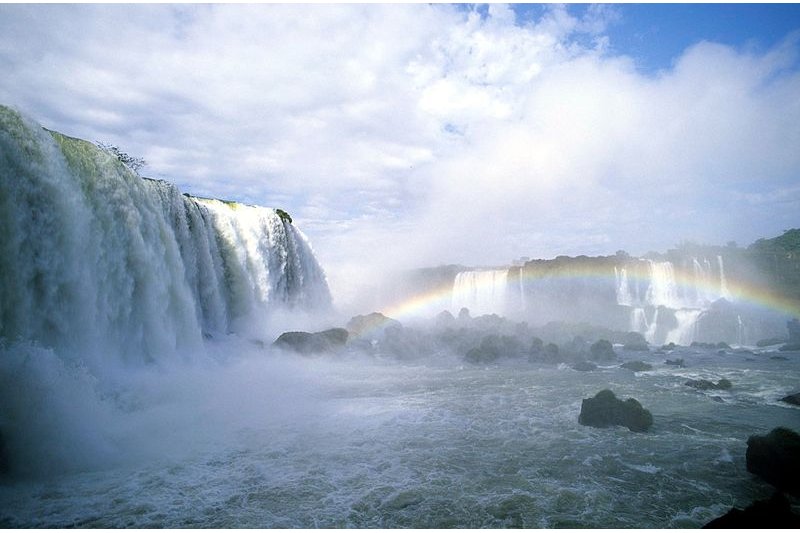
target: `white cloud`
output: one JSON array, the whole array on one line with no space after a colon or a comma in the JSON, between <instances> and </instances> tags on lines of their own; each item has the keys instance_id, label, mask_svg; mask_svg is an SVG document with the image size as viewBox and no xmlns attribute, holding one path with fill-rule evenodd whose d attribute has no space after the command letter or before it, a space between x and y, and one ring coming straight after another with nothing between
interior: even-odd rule
<instances>
[{"instance_id":1,"label":"white cloud","mask_svg":"<svg viewBox=\"0 0 800 533\"><path fill-rule=\"evenodd\" d=\"M500 265L515 257L663 249L682 240L746 242L782 231L796 216L796 184L800 179L800 76L797 68L798 34L792 35L772 50L757 54L703 41L690 48L670 68L650 76L636 70L633 59L615 54L603 30L617 15L613 7L591 7L580 20L564 6L547 6L537 20L520 21L508 6L491 5L487 15L447 5L316 6L262 5L18 6L0 5L0 102L19 106L48 127L88 139L111 141L151 162L146 172L168 179L194 193L284 207L308 234L332 277L343 286L365 269L451 262ZM746 225L736 218L747 212Z\"/></svg>"}]
</instances>

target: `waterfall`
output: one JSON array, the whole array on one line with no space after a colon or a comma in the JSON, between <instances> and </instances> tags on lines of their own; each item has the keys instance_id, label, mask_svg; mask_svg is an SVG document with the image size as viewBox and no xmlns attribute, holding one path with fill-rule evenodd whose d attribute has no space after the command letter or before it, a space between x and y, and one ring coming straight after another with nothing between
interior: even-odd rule
<instances>
[{"instance_id":1,"label":"waterfall","mask_svg":"<svg viewBox=\"0 0 800 533\"><path fill-rule=\"evenodd\" d=\"M503 315L506 309L507 270L491 270L487 271L467 271L458 273L454 281L451 303L452 312L456 313L462 308L467 307L473 316L493 313Z\"/></svg>"},{"instance_id":2,"label":"waterfall","mask_svg":"<svg viewBox=\"0 0 800 533\"><path fill-rule=\"evenodd\" d=\"M732 298L727 286L724 269L723 259L721 255L717 255L717 259L719 271L720 283L720 296L730 301Z\"/></svg>"},{"instance_id":3,"label":"waterfall","mask_svg":"<svg viewBox=\"0 0 800 533\"><path fill-rule=\"evenodd\" d=\"M630 331L643 333L649 331L649 326L646 314L644 309L640 307L631 308Z\"/></svg>"},{"instance_id":4,"label":"waterfall","mask_svg":"<svg viewBox=\"0 0 800 533\"><path fill-rule=\"evenodd\" d=\"M680 309L675 311L675 317L678 323L677 327L668 332L666 339L667 343L673 342L680 345L690 345L696 336L696 330L697 320L702 312L702 310L696 309Z\"/></svg>"},{"instance_id":5,"label":"waterfall","mask_svg":"<svg viewBox=\"0 0 800 533\"><path fill-rule=\"evenodd\" d=\"M616 280L616 292L617 304L622 305L631 306L633 300L631 295L628 281L627 270L626 268L622 267L618 270L616 266L614 269Z\"/></svg>"},{"instance_id":6,"label":"waterfall","mask_svg":"<svg viewBox=\"0 0 800 533\"><path fill-rule=\"evenodd\" d=\"M667 261L662 262L648 261L650 277L650 284L647 290L646 300L649 305L656 306L661 305L672 308L678 308L682 306L678 296L673 266L671 262Z\"/></svg>"},{"instance_id":7,"label":"waterfall","mask_svg":"<svg viewBox=\"0 0 800 533\"><path fill-rule=\"evenodd\" d=\"M176 352L191 353L201 347L203 335L235 331L240 320L254 317L265 321L269 312L282 307L308 309L331 305L326 279L303 234L274 209L188 197L166 182L140 178L112 156L88 142L49 132L9 109L0 106L0 341L32 341L66 354L104 358L117 356L124 361L149 361L167 358Z\"/></svg>"},{"instance_id":8,"label":"waterfall","mask_svg":"<svg viewBox=\"0 0 800 533\"><path fill-rule=\"evenodd\" d=\"M650 343L656 343L656 335L658 327L658 319L659 311L656 307L653 318L649 325L645 324L647 328L644 334L646 340Z\"/></svg>"}]
</instances>

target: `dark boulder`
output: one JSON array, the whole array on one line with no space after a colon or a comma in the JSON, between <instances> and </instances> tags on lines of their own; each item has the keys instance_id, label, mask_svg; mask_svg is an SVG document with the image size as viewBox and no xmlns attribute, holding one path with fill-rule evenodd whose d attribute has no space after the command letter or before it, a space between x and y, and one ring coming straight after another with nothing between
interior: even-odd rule
<instances>
[{"instance_id":1,"label":"dark boulder","mask_svg":"<svg viewBox=\"0 0 800 533\"><path fill-rule=\"evenodd\" d=\"M701 390L726 390L731 388L733 386L729 380L723 378L719 380L716 384L709 380L702 379L696 380L688 380L684 385Z\"/></svg>"},{"instance_id":2,"label":"dark boulder","mask_svg":"<svg viewBox=\"0 0 800 533\"><path fill-rule=\"evenodd\" d=\"M733 508L724 515L709 522L702 528L743 529L795 529L800 528L800 516L792 512L791 505L784 495L777 492L768 500L757 501L743 510Z\"/></svg>"},{"instance_id":3,"label":"dark boulder","mask_svg":"<svg viewBox=\"0 0 800 533\"><path fill-rule=\"evenodd\" d=\"M516 358L522 356L525 351L521 342L513 336L491 334L483 337L480 343L480 345L468 351L465 357L467 361L478 364L494 362L501 358Z\"/></svg>"},{"instance_id":4,"label":"dark boulder","mask_svg":"<svg viewBox=\"0 0 800 533\"><path fill-rule=\"evenodd\" d=\"M756 347L764 347L787 343L787 338L773 337L773 338L763 339L756 342Z\"/></svg>"},{"instance_id":5,"label":"dark boulder","mask_svg":"<svg viewBox=\"0 0 800 533\"><path fill-rule=\"evenodd\" d=\"M648 371L653 369L652 365L645 363L641 361L630 361L621 365L621 367L635 372Z\"/></svg>"},{"instance_id":6,"label":"dark boulder","mask_svg":"<svg viewBox=\"0 0 800 533\"><path fill-rule=\"evenodd\" d=\"M778 350L782 352L791 352L800 351L800 343L789 343L780 347Z\"/></svg>"},{"instance_id":7,"label":"dark boulder","mask_svg":"<svg viewBox=\"0 0 800 533\"><path fill-rule=\"evenodd\" d=\"M760 477L780 490L796 495L800 495L800 435L793 431L784 427L777 427L766 435L752 435L747 442L746 463L748 471Z\"/></svg>"},{"instance_id":8,"label":"dark boulder","mask_svg":"<svg viewBox=\"0 0 800 533\"><path fill-rule=\"evenodd\" d=\"M637 400L630 398L624 401L618 399L610 389L600 391L594 398L583 399L579 419L579 424L602 428L617 425L622 425L633 431L639 432L646 431L653 423L652 414L641 406Z\"/></svg>"},{"instance_id":9,"label":"dark boulder","mask_svg":"<svg viewBox=\"0 0 800 533\"><path fill-rule=\"evenodd\" d=\"M610 341L603 339L601 339L590 346L590 359L597 362L608 362L616 360L617 356Z\"/></svg>"},{"instance_id":10,"label":"dark boulder","mask_svg":"<svg viewBox=\"0 0 800 533\"><path fill-rule=\"evenodd\" d=\"M299 331L282 333L273 343L273 346L286 350L302 354L307 354L334 351L344 346L348 339L349 335L347 330L340 328L333 328L322 332L312 333Z\"/></svg>"},{"instance_id":11,"label":"dark boulder","mask_svg":"<svg viewBox=\"0 0 800 533\"><path fill-rule=\"evenodd\" d=\"M685 365L684 359L680 358L673 360L668 359L665 361L665 365L676 366L684 369Z\"/></svg>"},{"instance_id":12,"label":"dark boulder","mask_svg":"<svg viewBox=\"0 0 800 533\"><path fill-rule=\"evenodd\" d=\"M454 316L449 311L445 310L440 313L436 316L435 323L438 328L452 327L456 320Z\"/></svg>"},{"instance_id":13,"label":"dark boulder","mask_svg":"<svg viewBox=\"0 0 800 533\"><path fill-rule=\"evenodd\" d=\"M587 361L579 361L573 365L572 364L572 368L577 371L592 371L597 369L597 365L591 362Z\"/></svg>"},{"instance_id":14,"label":"dark boulder","mask_svg":"<svg viewBox=\"0 0 800 533\"><path fill-rule=\"evenodd\" d=\"M795 393L786 396L780 399L782 400L779 401L785 402L791 404L800 406L800 393Z\"/></svg>"},{"instance_id":15,"label":"dark boulder","mask_svg":"<svg viewBox=\"0 0 800 533\"><path fill-rule=\"evenodd\" d=\"M623 344L623 349L627 351L649 351L649 346L646 340L642 334L637 332L628 332L625 336Z\"/></svg>"},{"instance_id":16,"label":"dark boulder","mask_svg":"<svg viewBox=\"0 0 800 533\"><path fill-rule=\"evenodd\" d=\"M557 345L553 343L549 343L543 346L537 346L537 341L541 341L537 338L535 338L529 356L529 361L536 363L544 363L555 364L561 362L563 358Z\"/></svg>"},{"instance_id":17,"label":"dark boulder","mask_svg":"<svg viewBox=\"0 0 800 533\"><path fill-rule=\"evenodd\" d=\"M371 337L380 336L387 328L394 327L403 327L399 322L380 313L374 312L367 315L358 315L351 318L348 322L346 326L347 331L353 336L358 336Z\"/></svg>"}]
</instances>

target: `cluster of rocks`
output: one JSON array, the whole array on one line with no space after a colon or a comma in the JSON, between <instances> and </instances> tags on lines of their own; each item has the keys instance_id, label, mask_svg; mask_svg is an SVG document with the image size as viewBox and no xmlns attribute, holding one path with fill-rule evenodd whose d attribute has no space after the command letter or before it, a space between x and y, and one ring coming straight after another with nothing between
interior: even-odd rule
<instances>
[{"instance_id":1,"label":"cluster of rocks","mask_svg":"<svg viewBox=\"0 0 800 533\"><path fill-rule=\"evenodd\" d=\"M623 345L623 349L647 350L648 346L641 334L617 332L584 324L578 325L551 323L539 328L530 328L526 322L517 323L495 315L471 316L468 309L464 308L455 317L448 311L441 312L433 321L422 327L408 327L380 313L355 316L343 327L313 333L300 331L285 332L272 343L274 347L304 355L327 352L337 352L346 349L374 355L386 355L404 359L412 359L442 352L462 356L466 362L478 365L492 364L504 361L518 361L539 364L566 364L583 371L596 369L598 364L608 364L619 360L612 341ZM580 332L593 336L588 340ZM543 338L553 340L546 343Z\"/></svg>"},{"instance_id":2,"label":"cluster of rocks","mask_svg":"<svg viewBox=\"0 0 800 533\"><path fill-rule=\"evenodd\" d=\"M347 342L349 335L348 330L341 328L334 328L314 333L299 331L286 332L282 334L274 341L273 346L282 349L305 355L324 352L336 352L343 348Z\"/></svg>"},{"instance_id":3,"label":"cluster of rocks","mask_svg":"<svg viewBox=\"0 0 800 533\"><path fill-rule=\"evenodd\" d=\"M724 515L709 522L704 528L800 528L800 515L793 512L791 506L784 493L800 497L800 435L786 427L777 427L765 435L753 435L747 440L746 467L748 471L775 487L778 491L768 500L757 501L744 509L733 508Z\"/></svg>"},{"instance_id":4,"label":"cluster of rocks","mask_svg":"<svg viewBox=\"0 0 800 533\"><path fill-rule=\"evenodd\" d=\"M689 380L685 382L685 385L699 390L727 390L732 387L732 383L728 380L723 378L716 383L709 380L702 379L694 380Z\"/></svg>"}]
</instances>

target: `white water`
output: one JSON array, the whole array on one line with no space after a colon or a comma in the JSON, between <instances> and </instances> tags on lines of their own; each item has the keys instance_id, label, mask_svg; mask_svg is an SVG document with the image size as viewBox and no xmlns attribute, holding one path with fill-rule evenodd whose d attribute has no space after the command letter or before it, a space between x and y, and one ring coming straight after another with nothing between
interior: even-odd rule
<instances>
[{"instance_id":1,"label":"white water","mask_svg":"<svg viewBox=\"0 0 800 533\"><path fill-rule=\"evenodd\" d=\"M617 303L631 308L630 313L631 330L642 333L650 343L658 342L658 312L654 311L652 320L647 320L646 308L655 308L663 306L674 311L678 325L666 333L667 342L689 344L697 338L696 324L703 311L709 308L710 304L720 298L732 299L727 287L722 256L716 256L717 269L716 273L710 261L704 258L691 258L690 268L684 268L686 280L684 284L679 284L675 265L669 261L646 260L647 276L643 279L646 287L644 299L640 297L640 280L629 281L626 267L615 267ZM634 265L638 272L639 265Z\"/></svg>"},{"instance_id":2,"label":"white water","mask_svg":"<svg viewBox=\"0 0 800 533\"><path fill-rule=\"evenodd\" d=\"M243 349L244 358L220 368L187 368L134 382L129 397L140 401L136 408L106 418L117 463L34 482L0 485L0 527L399 528L501 528L696 528L734 506L743 508L756 499L768 498L774 491L745 470L746 437L783 425L798 430L797 408L774 401L797 387L798 360L776 361L761 353L753 363L740 354L675 353L687 361L685 370L664 365L664 354L635 354L654 366L653 372L635 373L616 367L586 373L553 366L515 365L474 366L429 355L413 364L364 357L282 358L225 342L224 351ZM592 428L577 424L581 400L609 386L622 398L634 397L654 414L654 426L646 433L633 433L624 428ZM732 390L700 392L682 383L695 378L732 380ZM93 407L100 417L110 398ZM48 419L72 411L61 403L61 410Z\"/></svg>"},{"instance_id":3,"label":"white water","mask_svg":"<svg viewBox=\"0 0 800 533\"><path fill-rule=\"evenodd\" d=\"M675 311L675 315L678 325L667 334L666 343L673 342L680 345L689 345L696 337L696 328L697 320L703 310L691 309L681 309Z\"/></svg>"},{"instance_id":4,"label":"white water","mask_svg":"<svg viewBox=\"0 0 800 533\"><path fill-rule=\"evenodd\" d=\"M455 278L453 288L451 304L452 312L457 313L463 308L467 308L473 316L493 313L503 315L506 309L507 297L507 270L490 270L486 271L467 271L458 273Z\"/></svg>"},{"instance_id":5,"label":"white water","mask_svg":"<svg viewBox=\"0 0 800 533\"><path fill-rule=\"evenodd\" d=\"M614 266L616 282L616 289L617 303L620 305L631 306L633 301L630 290L627 273L627 269L623 267L618 268Z\"/></svg>"},{"instance_id":6,"label":"white water","mask_svg":"<svg viewBox=\"0 0 800 533\"><path fill-rule=\"evenodd\" d=\"M90 426L106 416L87 407L76 420L69 406L92 406L94 396L118 398L122 403L133 374L155 362L162 369L189 362L202 365L209 357L203 339L232 333L266 339L271 315L284 309L313 310L329 308L331 299L325 277L302 233L273 209L188 197L166 182L140 178L111 155L86 142L47 131L6 108L0 107L0 383L0 430L12 452L26 457L34 470L52 462L36 440L57 439L89 450ZM58 455L73 466L84 460L62 450ZM48 386L63 379L63 387ZM43 409L54 416L40 416Z\"/></svg>"}]
</instances>

